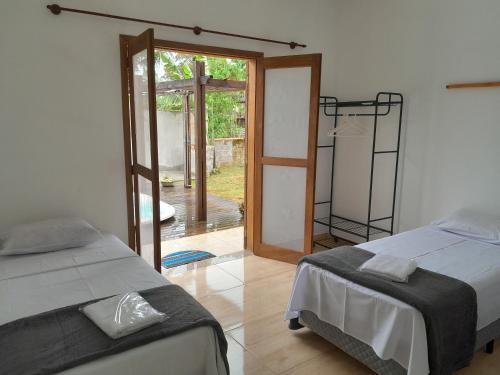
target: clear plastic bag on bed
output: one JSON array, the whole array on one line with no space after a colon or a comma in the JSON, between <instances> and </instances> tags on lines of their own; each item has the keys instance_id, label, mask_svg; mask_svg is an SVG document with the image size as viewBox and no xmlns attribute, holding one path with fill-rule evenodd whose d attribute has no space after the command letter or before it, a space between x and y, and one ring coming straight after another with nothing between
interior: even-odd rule
<instances>
[{"instance_id":1,"label":"clear plastic bag on bed","mask_svg":"<svg viewBox=\"0 0 500 375\"><path fill-rule=\"evenodd\" d=\"M80 307L80 311L84 314L105 333L110 337L114 339L126 336L139 331L150 326L164 321L169 318L165 313L160 312L152 307L145 299L136 292L131 292L122 294Z\"/></svg>"}]
</instances>

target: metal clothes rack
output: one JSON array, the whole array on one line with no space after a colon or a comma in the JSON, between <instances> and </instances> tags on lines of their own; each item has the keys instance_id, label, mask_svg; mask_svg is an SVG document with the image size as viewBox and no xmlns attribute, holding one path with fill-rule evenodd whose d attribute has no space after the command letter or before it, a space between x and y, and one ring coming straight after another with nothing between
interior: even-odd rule
<instances>
[{"instance_id":1,"label":"metal clothes rack","mask_svg":"<svg viewBox=\"0 0 500 375\"><path fill-rule=\"evenodd\" d=\"M360 101L340 101L334 96L320 96L320 106L325 116L333 117L333 127L337 128L337 118L345 116L360 116L373 117L373 129L369 191L367 220L363 222L333 214L334 191L333 187L334 183L336 137L333 137L331 145L317 145L318 151L324 149L332 149L332 161L330 181L330 199L326 201L316 202L315 205L329 205L329 217L317 218L313 222L328 227L330 236L335 240L344 238L339 236L338 232L346 233L368 242L372 236L384 233L391 235L394 233L394 223L398 170L401 132L403 104L403 97L400 93L390 92L379 92L374 100ZM376 156L390 153L396 157L391 212L389 216L372 218L372 203L374 168ZM386 116L395 110L399 110L396 150L376 150L378 121L380 117ZM314 244L327 248L331 248L327 241L317 239ZM357 108L359 112L353 113L340 113L339 110L344 108ZM360 112L359 108L374 108L368 112ZM380 226L379 222L386 222L387 227Z\"/></svg>"}]
</instances>

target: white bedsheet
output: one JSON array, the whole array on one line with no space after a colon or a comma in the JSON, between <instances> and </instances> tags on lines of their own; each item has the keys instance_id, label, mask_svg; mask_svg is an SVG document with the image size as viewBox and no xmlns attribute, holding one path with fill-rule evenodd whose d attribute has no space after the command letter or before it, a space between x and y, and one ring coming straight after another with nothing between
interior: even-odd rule
<instances>
[{"instance_id":1,"label":"white bedsheet","mask_svg":"<svg viewBox=\"0 0 500 375\"><path fill-rule=\"evenodd\" d=\"M114 236L106 235L103 239L90 246L43 254L6 257L0 257L0 325L18 319L58 308L129 291L139 291L169 284L165 278L151 268L148 264ZM137 348L71 369L68 373L75 374L105 373L110 374L188 374L201 373L209 375L226 374L214 329L210 327L202 327ZM196 348L197 355L186 358L187 353L192 353L192 348Z\"/></svg>"},{"instance_id":2,"label":"white bedsheet","mask_svg":"<svg viewBox=\"0 0 500 375\"><path fill-rule=\"evenodd\" d=\"M415 260L419 267L464 281L473 287L477 293L478 311L477 330L481 329L500 318L500 273L500 246L470 239L444 231L431 226L427 226L391 237L362 244L356 246L374 253L391 254Z\"/></svg>"},{"instance_id":3,"label":"white bedsheet","mask_svg":"<svg viewBox=\"0 0 500 375\"><path fill-rule=\"evenodd\" d=\"M8 279L0 281L0 325L13 320L37 314L58 308L130 291L138 291L166 285L166 280L159 274L155 272L139 257L133 256L112 261L108 261L81 266L70 267L50 272L46 272Z\"/></svg>"},{"instance_id":4,"label":"white bedsheet","mask_svg":"<svg viewBox=\"0 0 500 375\"><path fill-rule=\"evenodd\" d=\"M63 269L75 266L79 266L111 260L135 256L135 253L116 237L110 234L105 234L102 239L86 246L77 248L38 254L10 256L0 256L0 280L7 279Z\"/></svg>"},{"instance_id":5,"label":"white bedsheet","mask_svg":"<svg viewBox=\"0 0 500 375\"><path fill-rule=\"evenodd\" d=\"M386 295L350 282L329 272L308 264L304 264L298 269L285 319L296 318L301 310L313 311L319 318L337 327L346 333L371 346L380 358L394 360L408 370L408 375L423 375L428 373L427 345L424 320L420 312L408 305ZM415 260L420 267L465 281L476 290L478 302L478 330L500 318L500 295L498 287L500 280L500 246L474 241L428 226L390 237L362 244L357 246L374 253L389 254Z\"/></svg>"}]
</instances>

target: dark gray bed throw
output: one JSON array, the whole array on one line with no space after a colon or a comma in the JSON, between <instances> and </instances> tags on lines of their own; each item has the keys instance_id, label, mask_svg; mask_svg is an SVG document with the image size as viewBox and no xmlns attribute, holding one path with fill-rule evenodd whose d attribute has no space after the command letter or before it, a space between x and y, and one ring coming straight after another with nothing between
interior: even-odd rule
<instances>
[{"instance_id":1,"label":"dark gray bed throw","mask_svg":"<svg viewBox=\"0 0 500 375\"><path fill-rule=\"evenodd\" d=\"M375 255L373 253L357 248L347 246L311 255L302 258L299 263L306 262L329 271L350 281L393 297L414 307L422 313L426 326L430 375L448 375L459 369L468 365L473 357L476 335L477 313L477 302L475 290L469 285L459 280L418 268L410 277L408 283L397 283L367 273L356 271L360 265Z\"/></svg>"},{"instance_id":2,"label":"dark gray bed throw","mask_svg":"<svg viewBox=\"0 0 500 375\"><path fill-rule=\"evenodd\" d=\"M10 322L0 327L0 374L14 375L19 374L52 374L121 352L198 327L205 326L213 327L218 337L219 346L229 375L229 369L227 358L227 342L220 325L211 314L192 297L180 287L175 284L148 290L140 293L154 308L167 314L170 318L159 324L154 325L143 330L116 340L111 339L78 310L79 306L88 304L88 302L55 310Z\"/></svg>"}]
</instances>

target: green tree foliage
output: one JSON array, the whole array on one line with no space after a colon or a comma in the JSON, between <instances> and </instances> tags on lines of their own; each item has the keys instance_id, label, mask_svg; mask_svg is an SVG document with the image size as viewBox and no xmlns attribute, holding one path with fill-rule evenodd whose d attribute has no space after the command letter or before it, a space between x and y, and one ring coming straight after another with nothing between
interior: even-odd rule
<instances>
[{"instance_id":1,"label":"green tree foliage","mask_svg":"<svg viewBox=\"0 0 500 375\"><path fill-rule=\"evenodd\" d=\"M193 77L193 60L205 61L205 70L207 75L211 75L214 79L246 80L246 61L240 60L201 56L186 55L167 51L157 51L155 56L156 60L157 81L189 79ZM238 124L238 118L244 118L245 112L244 92L206 92L207 129L209 138L225 138L239 136L241 128ZM174 94L157 96L157 107L158 111L178 112L182 111L182 96Z\"/></svg>"}]
</instances>

